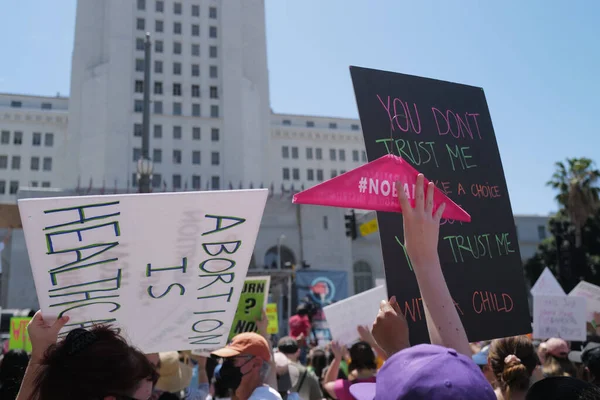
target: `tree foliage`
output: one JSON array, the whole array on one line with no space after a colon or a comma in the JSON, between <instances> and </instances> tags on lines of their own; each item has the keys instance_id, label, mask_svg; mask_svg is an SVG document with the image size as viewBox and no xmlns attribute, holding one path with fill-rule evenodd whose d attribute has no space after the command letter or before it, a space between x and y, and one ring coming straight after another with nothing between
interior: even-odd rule
<instances>
[{"instance_id":1,"label":"tree foliage","mask_svg":"<svg viewBox=\"0 0 600 400\"><path fill-rule=\"evenodd\" d=\"M571 158L566 160L566 164L562 162L555 163L556 170L551 179L546 184L558 190L556 200L568 216L575 229L575 246L580 248L582 230L584 225L590 216L594 215L598 208L600 187L599 189L597 185L600 180L600 171L594 168L594 164L592 160L588 158Z\"/></svg>"},{"instance_id":2,"label":"tree foliage","mask_svg":"<svg viewBox=\"0 0 600 400\"><path fill-rule=\"evenodd\" d=\"M560 208L558 212L549 219L549 230L552 236L546 239L540 244L536 253L525 265L525 273L530 282L535 282L545 267L549 267L561 284L564 290L568 293L581 279L600 286L600 207L599 194L600 172L596 169L592 160L586 158L575 158L556 163L556 170L551 179L547 184L558 191L556 198Z\"/></svg>"}]
</instances>

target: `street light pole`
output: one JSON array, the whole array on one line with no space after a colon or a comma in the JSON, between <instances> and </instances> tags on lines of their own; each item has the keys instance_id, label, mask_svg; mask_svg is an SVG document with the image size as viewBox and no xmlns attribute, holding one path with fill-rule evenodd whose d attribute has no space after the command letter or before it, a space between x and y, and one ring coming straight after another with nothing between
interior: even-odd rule
<instances>
[{"instance_id":1,"label":"street light pole","mask_svg":"<svg viewBox=\"0 0 600 400\"><path fill-rule=\"evenodd\" d=\"M152 171L152 165L150 161L149 152L150 126L150 104L151 70L151 47L150 34L146 32L145 43L144 76L143 110L142 139L142 143L141 160L138 161L138 188L140 193L150 193L150 179Z\"/></svg>"}]
</instances>

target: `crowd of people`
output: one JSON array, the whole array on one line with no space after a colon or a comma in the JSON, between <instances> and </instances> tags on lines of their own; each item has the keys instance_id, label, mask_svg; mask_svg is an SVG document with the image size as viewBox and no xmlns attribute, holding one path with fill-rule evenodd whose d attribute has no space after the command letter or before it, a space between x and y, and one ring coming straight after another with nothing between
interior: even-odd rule
<instances>
[{"instance_id":1,"label":"crowd of people","mask_svg":"<svg viewBox=\"0 0 600 400\"><path fill-rule=\"evenodd\" d=\"M433 209L433 183L425 187L423 176L418 175L413 208L400 186L398 192L404 218L405 246L412 263L425 308L430 344L410 345L408 324L395 298L383 299L371 329L362 325L356 328L360 340L347 348L334 341L324 348L313 346L308 339L310 327L305 310L301 308L296 316L290 319L290 336L280 338L275 346L266 332L267 320L265 316L257 323L258 333L240 333L226 346L205 357L185 350L146 355L128 343L111 326L96 326L90 329L74 329L62 340L57 340L58 334L67 322L69 317L47 322L39 311L27 327L33 348L30 356L21 351L10 351L4 354L0 367L0 399L37 400L72 399L91 400L204 399L273 400L374 400L460 399L477 400L600 399L600 344L592 340L580 351L573 351L568 342L554 337L538 344L526 336L500 338L487 343L470 344L455 307L446 307L452 300L443 275L437 251L440 221L445 205Z\"/></svg>"}]
</instances>

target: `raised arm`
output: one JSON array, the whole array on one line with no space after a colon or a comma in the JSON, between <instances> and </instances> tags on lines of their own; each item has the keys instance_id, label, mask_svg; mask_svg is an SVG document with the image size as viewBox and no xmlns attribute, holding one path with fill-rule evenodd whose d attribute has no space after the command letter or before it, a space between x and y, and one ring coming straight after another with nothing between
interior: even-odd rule
<instances>
[{"instance_id":1,"label":"raised arm","mask_svg":"<svg viewBox=\"0 0 600 400\"><path fill-rule=\"evenodd\" d=\"M335 341L331 343L331 350L334 355L334 360L330 365L325 376L322 384L327 393L334 399L338 399L335 393L335 382L338 378L341 363L343 356L345 352L345 347L340 345Z\"/></svg>"},{"instance_id":2,"label":"raised arm","mask_svg":"<svg viewBox=\"0 0 600 400\"><path fill-rule=\"evenodd\" d=\"M265 338L269 344L271 344L271 335L267 332L268 324L268 318L264 309L261 312L261 318L256 320L257 329L259 334ZM276 366L274 360L273 348L270 346L271 360L269 364L270 366L269 375L264 383L276 390L278 390L278 387L276 371Z\"/></svg>"},{"instance_id":3,"label":"raised arm","mask_svg":"<svg viewBox=\"0 0 600 400\"><path fill-rule=\"evenodd\" d=\"M42 367L41 363L48 348L57 341L58 333L68 321L68 317L65 316L59 319L51 325L43 319L42 312L38 311L31 320L27 328L30 338L32 346L32 354L19 390L16 400L29 400L33 399L34 388L35 380Z\"/></svg>"},{"instance_id":4,"label":"raised arm","mask_svg":"<svg viewBox=\"0 0 600 400\"><path fill-rule=\"evenodd\" d=\"M438 253L438 244L440 220L446 205L443 203L437 210L433 211L434 184L430 181L425 194L424 185L424 176L420 173L417 178L415 193L415 207L412 208L401 184L396 184L399 199L403 215L405 244L418 284L425 309L429 334L432 343L452 348L465 355L471 356L469 344L464 327L457 312L442 271Z\"/></svg>"}]
</instances>

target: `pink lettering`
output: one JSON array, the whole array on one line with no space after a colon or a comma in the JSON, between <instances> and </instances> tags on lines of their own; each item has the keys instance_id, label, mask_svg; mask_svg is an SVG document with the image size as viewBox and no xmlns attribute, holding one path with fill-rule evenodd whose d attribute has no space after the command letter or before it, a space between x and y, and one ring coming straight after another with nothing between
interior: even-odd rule
<instances>
[{"instance_id":1,"label":"pink lettering","mask_svg":"<svg viewBox=\"0 0 600 400\"><path fill-rule=\"evenodd\" d=\"M409 123L407 115L407 111L405 106L403 102L398 98L394 98L393 103L395 116L394 117L396 124L401 131L406 132L409 130ZM403 128L400 124L398 117L404 117L406 121L406 128ZM403 109L403 113L399 114L396 106L397 102L399 102Z\"/></svg>"},{"instance_id":2,"label":"pink lettering","mask_svg":"<svg viewBox=\"0 0 600 400\"><path fill-rule=\"evenodd\" d=\"M435 120L438 131L439 136L445 135L449 132L450 128L450 127L447 120L445 116L441 111L434 107L432 107L432 110ZM442 131L439 124L437 114L441 115L441 116L444 120L446 124L447 128L445 132L442 132Z\"/></svg>"},{"instance_id":3,"label":"pink lettering","mask_svg":"<svg viewBox=\"0 0 600 400\"><path fill-rule=\"evenodd\" d=\"M476 117L480 114L464 112L464 116L451 110L446 110L445 113L434 107L432 107L432 112L435 120L439 136L447 135L449 133L455 138L459 139L461 138L474 139L474 131L470 121L472 119L478 138L482 140ZM440 125L440 121L442 121L443 125ZM443 130L444 125L445 123L445 130Z\"/></svg>"},{"instance_id":4,"label":"pink lettering","mask_svg":"<svg viewBox=\"0 0 600 400\"><path fill-rule=\"evenodd\" d=\"M399 98L392 98L388 95L385 103L379 94L377 97L383 107L387 112L392 132L395 131L395 127L397 127L403 132L407 132L411 130L417 134L421 134L421 127L420 118L416 104L413 102L414 114L415 114L414 118L409 109L408 102L403 101ZM405 125L401 124L400 120L402 117L405 121Z\"/></svg>"}]
</instances>

